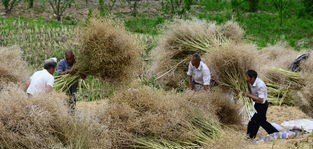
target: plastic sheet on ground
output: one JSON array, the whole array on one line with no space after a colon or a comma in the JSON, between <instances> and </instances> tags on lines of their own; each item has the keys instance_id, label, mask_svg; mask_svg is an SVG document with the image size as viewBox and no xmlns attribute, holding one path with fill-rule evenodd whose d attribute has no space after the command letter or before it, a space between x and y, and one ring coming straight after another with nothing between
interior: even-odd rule
<instances>
[{"instance_id":1,"label":"plastic sheet on ground","mask_svg":"<svg viewBox=\"0 0 313 149\"><path fill-rule=\"evenodd\" d=\"M274 140L283 139L291 139L296 138L302 135L303 133L299 131L291 131L287 130L285 131L274 133L271 134L256 140L255 143L257 144L269 142Z\"/></svg>"},{"instance_id":2,"label":"plastic sheet on ground","mask_svg":"<svg viewBox=\"0 0 313 149\"><path fill-rule=\"evenodd\" d=\"M303 129L305 131L310 133L313 132L313 119L298 119L296 120L284 121L281 125L286 128L288 129L292 129L294 128Z\"/></svg>"}]
</instances>

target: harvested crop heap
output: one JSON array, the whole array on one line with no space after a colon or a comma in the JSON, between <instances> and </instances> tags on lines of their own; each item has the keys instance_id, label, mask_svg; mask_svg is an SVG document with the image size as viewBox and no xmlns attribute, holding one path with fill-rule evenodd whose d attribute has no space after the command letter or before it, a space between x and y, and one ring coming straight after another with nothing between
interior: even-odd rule
<instances>
[{"instance_id":1,"label":"harvested crop heap","mask_svg":"<svg viewBox=\"0 0 313 149\"><path fill-rule=\"evenodd\" d=\"M112 20L108 19L102 20L92 20L88 26L82 29L85 31L81 34L81 46L78 52L77 62L74 66L74 70L73 74L61 77L62 78L57 79L56 88L59 90L66 90L73 82L77 82L80 74L89 75L93 75L113 84L120 85L131 80L131 78L135 76L137 69L138 65L139 55L141 51L141 47L135 39L120 25Z\"/></svg>"},{"instance_id":2,"label":"harvested crop heap","mask_svg":"<svg viewBox=\"0 0 313 149\"><path fill-rule=\"evenodd\" d=\"M213 23L209 23L205 21L199 20L177 20L171 24L167 27L167 31L159 38L161 39L156 49L152 51L153 63L152 69L153 73L157 75L158 82L166 89L182 89L186 87L186 72L187 64L189 61L190 55L196 52L203 53L210 52L212 48L217 47L223 44L227 43L231 41L236 42L240 42L243 36L243 31L237 23L231 22L227 22L226 24L219 26Z\"/></svg>"},{"instance_id":3,"label":"harvested crop heap","mask_svg":"<svg viewBox=\"0 0 313 149\"><path fill-rule=\"evenodd\" d=\"M17 85L7 84L5 88L0 91L0 137L0 148L16 148L14 149L31 148L37 149L44 148L101 148L107 146L107 137L105 129L101 128L97 123L73 117L68 114L68 109L65 101L66 96L61 94L53 93L46 96L28 97Z\"/></svg>"},{"instance_id":4,"label":"harvested crop heap","mask_svg":"<svg viewBox=\"0 0 313 149\"><path fill-rule=\"evenodd\" d=\"M218 81L221 87L226 88L235 93L236 97L235 99L239 100L239 101L244 107L244 114L249 117L250 115L250 111L253 110L253 106L252 101L248 98L243 96L243 94L249 92L248 88L248 84L246 81L246 72L248 69L252 69L256 68L255 63L256 48L254 45L246 44L234 44L230 43L216 48L212 50L212 52L205 55L204 58L209 66L213 74Z\"/></svg>"},{"instance_id":5,"label":"harvested crop heap","mask_svg":"<svg viewBox=\"0 0 313 149\"><path fill-rule=\"evenodd\" d=\"M27 69L24 69L27 67L27 63L22 59L22 52L20 48L16 47L12 47L8 48L4 47L1 47L0 50L0 84L7 82L12 82L16 83L19 82L24 81L28 78L26 78L28 75Z\"/></svg>"},{"instance_id":6,"label":"harvested crop heap","mask_svg":"<svg viewBox=\"0 0 313 149\"><path fill-rule=\"evenodd\" d=\"M225 124L236 124L241 119L236 113L238 114L237 108L229 105L227 101L219 101L213 100L205 94L192 94L190 93L178 94L174 92L166 92L147 87L141 87L137 88L132 88L126 91L119 93L110 99L109 103L103 107L99 107L100 110L99 119L103 124L108 125L109 132L112 140L112 144L114 148L128 148L132 147L143 148L194 148L211 144L223 134L220 124L220 122L225 122ZM220 112L227 112L227 109L231 109L228 112L234 112L226 117L219 117ZM215 101L215 105L219 105L224 108L222 109L215 107L212 101ZM216 96L212 96L214 98L218 98L219 93L215 93Z\"/></svg>"}]
</instances>

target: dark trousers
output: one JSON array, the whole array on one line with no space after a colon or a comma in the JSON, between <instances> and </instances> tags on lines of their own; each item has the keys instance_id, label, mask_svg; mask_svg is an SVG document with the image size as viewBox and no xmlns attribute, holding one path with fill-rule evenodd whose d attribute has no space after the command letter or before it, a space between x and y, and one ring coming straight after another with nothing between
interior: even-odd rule
<instances>
[{"instance_id":1,"label":"dark trousers","mask_svg":"<svg viewBox=\"0 0 313 149\"><path fill-rule=\"evenodd\" d=\"M266 114L268 107L268 103L267 101L263 104L259 103L255 103L255 105L254 106L257 112L258 113L255 113L251 119L248 124L247 135L251 138L255 138L260 127L261 126L268 134L272 134L273 133L278 132L278 130L272 126L269 122L267 122L266 118Z\"/></svg>"},{"instance_id":2,"label":"dark trousers","mask_svg":"<svg viewBox=\"0 0 313 149\"><path fill-rule=\"evenodd\" d=\"M78 83L76 83L72 85L69 89L68 93L67 93L70 98L69 103L70 109L70 113L74 113L76 106L77 99L76 96L78 85Z\"/></svg>"}]
</instances>

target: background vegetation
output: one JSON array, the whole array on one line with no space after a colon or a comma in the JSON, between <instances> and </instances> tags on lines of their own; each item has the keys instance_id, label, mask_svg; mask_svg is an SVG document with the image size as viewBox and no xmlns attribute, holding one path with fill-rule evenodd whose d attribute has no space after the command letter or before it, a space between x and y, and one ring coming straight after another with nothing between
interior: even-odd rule
<instances>
[{"instance_id":1,"label":"background vegetation","mask_svg":"<svg viewBox=\"0 0 313 149\"><path fill-rule=\"evenodd\" d=\"M63 58L63 51L68 49L77 50L76 29L78 26L83 25L92 17L97 17L110 16L118 19L124 22L126 29L132 32L137 33L139 38L147 45L146 52L142 53L142 57L145 63L149 63L150 58L149 53L156 43L155 39L162 31L163 26L176 18L182 18L187 19L198 18L222 24L230 20L236 21L246 32L245 36L246 40L255 43L261 48L281 41L287 42L291 46L297 50L303 50L312 48L313 44L313 4L312 0L164 0L160 1L148 0L97 0L93 1L87 0L2 0L0 22L0 46L6 46L17 45L22 48L24 57L30 65L32 69L39 69L44 59L51 57ZM153 80L146 80L145 83L154 84ZM99 83L92 86L104 86ZM97 83L92 78L90 82ZM105 97L105 95L97 95L98 96Z\"/></svg>"}]
</instances>

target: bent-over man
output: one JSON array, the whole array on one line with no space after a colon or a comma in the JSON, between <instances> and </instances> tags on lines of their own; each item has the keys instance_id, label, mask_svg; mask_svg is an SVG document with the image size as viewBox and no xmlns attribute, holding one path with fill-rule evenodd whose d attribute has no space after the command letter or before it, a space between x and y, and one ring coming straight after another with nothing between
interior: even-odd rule
<instances>
[{"instance_id":1,"label":"bent-over man","mask_svg":"<svg viewBox=\"0 0 313 149\"><path fill-rule=\"evenodd\" d=\"M75 64L75 56L73 52L69 50L64 53L64 59L61 60L58 65L57 71L59 75L63 75L71 73L73 65ZM78 85L77 83L76 83L71 86L70 87L68 92L67 93L70 97L69 105L70 105L71 110L75 110L76 102L76 96Z\"/></svg>"},{"instance_id":2,"label":"bent-over man","mask_svg":"<svg viewBox=\"0 0 313 149\"><path fill-rule=\"evenodd\" d=\"M197 53L193 55L189 64L188 69L187 75L189 76L189 88L192 90L198 91L202 90L209 91L209 87L211 79L211 74L209 69L206 64L202 61L201 60L200 54Z\"/></svg>"},{"instance_id":3,"label":"bent-over man","mask_svg":"<svg viewBox=\"0 0 313 149\"><path fill-rule=\"evenodd\" d=\"M49 92L53 90L54 78L53 74L54 74L57 64L55 59L49 59L45 61L44 65L44 69L40 71L35 72L30 78L30 80L26 82L26 91L29 96L32 96L40 94Z\"/></svg>"}]
</instances>

